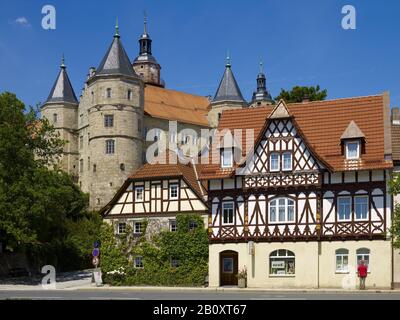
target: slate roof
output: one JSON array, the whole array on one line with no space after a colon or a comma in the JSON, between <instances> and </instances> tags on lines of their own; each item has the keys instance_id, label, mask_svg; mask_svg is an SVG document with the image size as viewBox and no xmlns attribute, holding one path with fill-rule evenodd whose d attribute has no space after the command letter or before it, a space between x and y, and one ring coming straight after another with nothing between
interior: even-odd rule
<instances>
[{"instance_id":1,"label":"slate roof","mask_svg":"<svg viewBox=\"0 0 400 320\"><path fill-rule=\"evenodd\" d=\"M65 65L62 65L59 73L55 82L47 99L45 103L51 103L66 102L75 104L79 104L75 94L71 83L67 73Z\"/></svg>"},{"instance_id":2,"label":"slate roof","mask_svg":"<svg viewBox=\"0 0 400 320\"><path fill-rule=\"evenodd\" d=\"M287 104L287 108L308 144L321 160L327 164L332 171L366 170L392 168L394 163L390 160L385 160L384 116L384 94L373 96L310 102ZM246 147L249 143L254 144L262 133L268 117L276 106L267 105L256 108L237 109L225 111L222 115L218 128L220 132L225 129L233 130L238 129L243 129L242 141L242 152L245 157ZM352 120L356 123L365 136L366 141L365 152L359 160L346 160L341 149L340 138ZM232 176L235 168L231 169L222 169L219 163L213 164L210 159L210 165L204 165L200 178L205 179L222 178ZM219 158L219 150L215 147L210 150L210 156ZM254 136L246 136L246 129L254 129Z\"/></svg>"},{"instance_id":3,"label":"slate roof","mask_svg":"<svg viewBox=\"0 0 400 320\"><path fill-rule=\"evenodd\" d=\"M239 87L237 83L231 68L230 64L227 64L222 78L216 93L212 102L231 101L245 102Z\"/></svg>"},{"instance_id":4,"label":"slate roof","mask_svg":"<svg viewBox=\"0 0 400 320\"><path fill-rule=\"evenodd\" d=\"M115 35L111 44L108 50L97 69L96 75L115 75L115 74L131 76L137 76L133 69L128 56L123 46L119 36Z\"/></svg>"}]
</instances>

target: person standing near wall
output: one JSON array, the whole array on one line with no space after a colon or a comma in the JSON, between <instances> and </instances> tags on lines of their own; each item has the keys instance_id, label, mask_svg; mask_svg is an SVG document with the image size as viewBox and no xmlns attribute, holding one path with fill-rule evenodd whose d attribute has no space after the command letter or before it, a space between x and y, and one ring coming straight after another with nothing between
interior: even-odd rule
<instances>
[{"instance_id":1,"label":"person standing near wall","mask_svg":"<svg viewBox=\"0 0 400 320\"><path fill-rule=\"evenodd\" d=\"M361 290L365 290L365 283L367 275L368 269L369 268L365 265L365 261L363 260L361 260L359 265L358 268L358 276L360 280L360 284L359 289Z\"/></svg>"}]
</instances>

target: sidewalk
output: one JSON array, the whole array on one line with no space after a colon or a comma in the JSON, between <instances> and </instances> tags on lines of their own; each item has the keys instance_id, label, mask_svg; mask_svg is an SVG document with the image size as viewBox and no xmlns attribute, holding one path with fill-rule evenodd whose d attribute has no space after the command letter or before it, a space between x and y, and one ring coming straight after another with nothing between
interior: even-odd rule
<instances>
[{"instance_id":1,"label":"sidewalk","mask_svg":"<svg viewBox=\"0 0 400 320\"><path fill-rule=\"evenodd\" d=\"M372 288L364 290L352 289L328 288L322 288L318 289L314 288L293 288L289 289L275 288L249 288L227 287L169 287L147 286L119 286L115 287L107 285L96 287L96 285L90 282L90 279L85 279L83 280L79 280L56 284L56 290L81 291L116 291L149 292L231 292L259 292L304 293L355 293L359 294L378 293L391 293L398 294L400 293L400 289L391 290L389 289L380 289ZM40 285L0 285L0 291L33 291L46 290Z\"/></svg>"}]
</instances>

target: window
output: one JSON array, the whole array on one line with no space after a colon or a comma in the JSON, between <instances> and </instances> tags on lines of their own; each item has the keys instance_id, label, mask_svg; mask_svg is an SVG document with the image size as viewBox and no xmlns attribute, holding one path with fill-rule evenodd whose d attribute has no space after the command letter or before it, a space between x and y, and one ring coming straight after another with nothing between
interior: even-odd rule
<instances>
[{"instance_id":1,"label":"window","mask_svg":"<svg viewBox=\"0 0 400 320\"><path fill-rule=\"evenodd\" d=\"M127 99L130 100L132 99L132 92L133 91L129 90L127 92Z\"/></svg>"},{"instance_id":2,"label":"window","mask_svg":"<svg viewBox=\"0 0 400 320\"><path fill-rule=\"evenodd\" d=\"M223 262L222 260L223 266L223 273L233 273L234 266L234 262L233 258L223 258Z\"/></svg>"},{"instance_id":3,"label":"window","mask_svg":"<svg viewBox=\"0 0 400 320\"><path fill-rule=\"evenodd\" d=\"M142 234L144 231L144 226L143 222L134 222L134 234Z\"/></svg>"},{"instance_id":4,"label":"window","mask_svg":"<svg viewBox=\"0 0 400 320\"><path fill-rule=\"evenodd\" d=\"M120 163L120 169L121 171L125 171L125 164L124 163Z\"/></svg>"},{"instance_id":5,"label":"window","mask_svg":"<svg viewBox=\"0 0 400 320\"><path fill-rule=\"evenodd\" d=\"M364 220L368 219L369 207L368 203L369 197L367 196L355 196L354 199L355 219L358 220Z\"/></svg>"},{"instance_id":6,"label":"window","mask_svg":"<svg viewBox=\"0 0 400 320\"><path fill-rule=\"evenodd\" d=\"M233 216L234 203L232 202L226 202L222 204L223 218L223 224L233 224L234 221Z\"/></svg>"},{"instance_id":7,"label":"window","mask_svg":"<svg viewBox=\"0 0 400 320\"><path fill-rule=\"evenodd\" d=\"M118 225L118 234L122 234L125 233L126 229L126 223L124 222L120 222Z\"/></svg>"},{"instance_id":8,"label":"window","mask_svg":"<svg viewBox=\"0 0 400 320\"><path fill-rule=\"evenodd\" d=\"M97 168L97 166L95 163L93 166L93 172L96 172Z\"/></svg>"},{"instance_id":9,"label":"window","mask_svg":"<svg viewBox=\"0 0 400 320\"><path fill-rule=\"evenodd\" d=\"M349 251L346 249L339 249L335 251L336 257L336 272L339 273L348 273L348 259Z\"/></svg>"},{"instance_id":10,"label":"window","mask_svg":"<svg viewBox=\"0 0 400 320\"><path fill-rule=\"evenodd\" d=\"M370 258L370 250L366 248L359 248L361 249L357 249L356 252L357 266L359 266L362 260L365 264L367 267L369 273L370 271L370 266L369 268Z\"/></svg>"},{"instance_id":11,"label":"window","mask_svg":"<svg viewBox=\"0 0 400 320\"><path fill-rule=\"evenodd\" d=\"M104 118L104 126L107 127L113 127L114 121L114 115L105 115Z\"/></svg>"},{"instance_id":12,"label":"window","mask_svg":"<svg viewBox=\"0 0 400 320\"><path fill-rule=\"evenodd\" d=\"M88 160L87 170L90 171L90 157L88 157L88 159L87 162Z\"/></svg>"},{"instance_id":13,"label":"window","mask_svg":"<svg viewBox=\"0 0 400 320\"><path fill-rule=\"evenodd\" d=\"M79 148L82 149L83 147L83 136L80 136L79 141Z\"/></svg>"},{"instance_id":14,"label":"window","mask_svg":"<svg viewBox=\"0 0 400 320\"><path fill-rule=\"evenodd\" d=\"M338 216L338 220L341 221L346 221L351 219L351 197L339 197L338 200L338 210L337 208Z\"/></svg>"},{"instance_id":15,"label":"window","mask_svg":"<svg viewBox=\"0 0 400 320\"><path fill-rule=\"evenodd\" d=\"M277 153L271 153L270 156L270 171L278 171L280 170L279 161L279 154Z\"/></svg>"},{"instance_id":16,"label":"window","mask_svg":"<svg viewBox=\"0 0 400 320\"><path fill-rule=\"evenodd\" d=\"M115 152L115 141L113 140L107 140L105 141L106 145L106 154L114 154Z\"/></svg>"},{"instance_id":17,"label":"window","mask_svg":"<svg viewBox=\"0 0 400 320\"><path fill-rule=\"evenodd\" d=\"M196 221L192 221L192 219L189 223L189 230L193 230L197 228L197 224Z\"/></svg>"},{"instance_id":18,"label":"window","mask_svg":"<svg viewBox=\"0 0 400 320\"><path fill-rule=\"evenodd\" d=\"M143 260L142 256L136 256L134 260L134 267L137 268L143 268Z\"/></svg>"},{"instance_id":19,"label":"window","mask_svg":"<svg viewBox=\"0 0 400 320\"><path fill-rule=\"evenodd\" d=\"M94 93L92 90L91 95L91 102L94 103Z\"/></svg>"},{"instance_id":20,"label":"window","mask_svg":"<svg viewBox=\"0 0 400 320\"><path fill-rule=\"evenodd\" d=\"M176 221L174 218L173 220L169 220L169 228L171 232L173 232L177 231L177 226Z\"/></svg>"},{"instance_id":21,"label":"window","mask_svg":"<svg viewBox=\"0 0 400 320\"><path fill-rule=\"evenodd\" d=\"M55 112L53 115L53 123L57 123L58 117L58 116Z\"/></svg>"},{"instance_id":22,"label":"window","mask_svg":"<svg viewBox=\"0 0 400 320\"><path fill-rule=\"evenodd\" d=\"M111 88L107 88L106 91L106 96L107 98L111 98L111 94L112 92Z\"/></svg>"},{"instance_id":23,"label":"window","mask_svg":"<svg viewBox=\"0 0 400 320\"><path fill-rule=\"evenodd\" d=\"M293 252L288 250L280 249L281 250L276 250L271 253L269 258L270 264L270 275L294 275L295 273L295 256Z\"/></svg>"},{"instance_id":24,"label":"window","mask_svg":"<svg viewBox=\"0 0 400 320\"><path fill-rule=\"evenodd\" d=\"M144 188L142 187L136 187L135 190L135 199L138 203L139 202L143 201L143 194Z\"/></svg>"},{"instance_id":25,"label":"window","mask_svg":"<svg viewBox=\"0 0 400 320\"><path fill-rule=\"evenodd\" d=\"M179 259L175 258L171 258L171 266L172 268L176 268L179 267Z\"/></svg>"},{"instance_id":26,"label":"window","mask_svg":"<svg viewBox=\"0 0 400 320\"><path fill-rule=\"evenodd\" d=\"M269 206L270 219L269 219L271 223L278 222L293 222L295 221L294 212L294 201L288 198L280 198L270 201Z\"/></svg>"},{"instance_id":27,"label":"window","mask_svg":"<svg viewBox=\"0 0 400 320\"><path fill-rule=\"evenodd\" d=\"M290 152L285 152L284 154L283 152L282 159L283 166L282 170L284 171L287 171L292 170L292 153Z\"/></svg>"},{"instance_id":28,"label":"window","mask_svg":"<svg viewBox=\"0 0 400 320\"><path fill-rule=\"evenodd\" d=\"M221 155L221 167L224 168L231 168L233 165L233 154L232 149L223 149Z\"/></svg>"},{"instance_id":29,"label":"window","mask_svg":"<svg viewBox=\"0 0 400 320\"><path fill-rule=\"evenodd\" d=\"M170 185L169 190L170 199L178 199L178 192L179 186L176 184L172 184L174 185Z\"/></svg>"},{"instance_id":30,"label":"window","mask_svg":"<svg viewBox=\"0 0 400 320\"><path fill-rule=\"evenodd\" d=\"M84 167L83 159L80 159L80 163L79 170L81 172L83 172L83 165Z\"/></svg>"},{"instance_id":31,"label":"window","mask_svg":"<svg viewBox=\"0 0 400 320\"><path fill-rule=\"evenodd\" d=\"M352 141L350 142L346 142L346 159L358 159L360 156L360 142L358 141Z\"/></svg>"}]
</instances>

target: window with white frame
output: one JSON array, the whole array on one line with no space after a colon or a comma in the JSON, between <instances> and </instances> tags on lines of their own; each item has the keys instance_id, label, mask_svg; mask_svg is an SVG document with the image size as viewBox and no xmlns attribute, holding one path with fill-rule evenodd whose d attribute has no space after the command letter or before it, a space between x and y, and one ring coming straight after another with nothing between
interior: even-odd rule
<instances>
[{"instance_id":1,"label":"window with white frame","mask_svg":"<svg viewBox=\"0 0 400 320\"><path fill-rule=\"evenodd\" d=\"M121 222L119 223L118 224L118 234L124 234L126 230L126 224L125 222Z\"/></svg>"},{"instance_id":2,"label":"window with white frame","mask_svg":"<svg viewBox=\"0 0 400 320\"><path fill-rule=\"evenodd\" d=\"M282 170L284 171L288 171L292 170L292 153L290 152L284 152L282 155Z\"/></svg>"},{"instance_id":3,"label":"window with white frame","mask_svg":"<svg viewBox=\"0 0 400 320\"><path fill-rule=\"evenodd\" d=\"M171 219L170 221L169 219L169 228L171 232L176 232L177 230L177 224L175 219Z\"/></svg>"},{"instance_id":4,"label":"window with white frame","mask_svg":"<svg viewBox=\"0 0 400 320\"><path fill-rule=\"evenodd\" d=\"M134 260L134 267L137 268L143 268L143 257L141 256L136 256Z\"/></svg>"},{"instance_id":5,"label":"window with white frame","mask_svg":"<svg viewBox=\"0 0 400 320\"><path fill-rule=\"evenodd\" d=\"M223 224L233 224L234 220L234 203L232 202L226 202L222 204L223 222Z\"/></svg>"},{"instance_id":6,"label":"window with white frame","mask_svg":"<svg viewBox=\"0 0 400 320\"><path fill-rule=\"evenodd\" d=\"M295 273L295 254L291 251L283 249L279 249L281 250L276 250L271 253L269 258L270 266L270 275L294 275Z\"/></svg>"},{"instance_id":7,"label":"window with white frame","mask_svg":"<svg viewBox=\"0 0 400 320\"><path fill-rule=\"evenodd\" d=\"M106 149L106 154L114 154L115 152L115 140L110 139L105 141Z\"/></svg>"},{"instance_id":8,"label":"window with white frame","mask_svg":"<svg viewBox=\"0 0 400 320\"><path fill-rule=\"evenodd\" d=\"M359 266L362 260L367 267L368 272L370 272L370 266L369 268L370 260L370 249L366 248L361 248L356 250L356 254L357 266Z\"/></svg>"},{"instance_id":9,"label":"window with white frame","mask_svg":"<svg viewBox=\"0 0 400 320\"><path fill-rule=\"evenodd\" d=\"M137 234L138 235L143 233L144 231L144 223L140 221L138 222L134 222L134 234Z\"/></svg>"},{"instance_id":10,"label":"window with white frame","mask_svg":"<svg viewBox=\"0 0 400 320\"><path fill-rule=\"evenodd\" d=\"M348 141L345 143L346 155L346 159L356 159L360 158L360 141Z\"/></svg>"},{"instance_id":11,"label":"window with white frame","mask_svg":"<svg viewBox=\"0 0 400 320\"><path fill-rule=\"evenodd\" d=\"M336 263L336 272L339 273L347 273L349 270L349 266L348 268L349 262L349 251L346 249L339 249L335 251Z\"/></svg>"},{"instance_id":12,"label":"window with white frame","mask_svg":"<svg viewBox=\"0 0 400 320\"><path fill-rule=\"evenodd\" d=\"M355 196L354 199L355 220L366 220L368 219L369 209L369 197L365 195L366 196Z\"/></svg>"},{"instance_id":13,"label":"window with white frame","mask_svg":"<svg viewBox=\"0 0 400 320\"><path fill-rule=\"evenodd\" d=\"M280 169L280 164L279 157L279 153L271 153L270 156L270 171L272 172L281 170Z\"/></svg>"},{"instance_id":14,"label":"window with white frame","mask_svg":"<svg viewBox=\"0 0 400 320\"><path fill-rule=\"evenodd\" d=\"M351 197L349 196L345 196L347 197L339 197L338 200L337 207L338 221L347 221L351 219Z\"/></svg>"},{"instance_id":15,"label":"window with white frame","mask_svg":"<svg viewBox=\"0 0 400 320\"><path fill-rule=\"evenodd\" d=\"M135 201L138 202L142 202L144 197L144 188L142 187L135 187Z\"/></svg>"},{"instance_id":16,"label":"window with white frame","mask_svg":"<svg viewBox=\"0 0 400 320\"><path fill-rule=\"evenodd\" d=\"M224 168L229 168L233 167L233 154L232 149L222 149L221 156L221 167Z\"/></svg>"},{"instance_id":17,"label":"window with white frame","mask_svg":"<svg viewBox=\"0 0 400 320\"><path fill-rule=\"evenodd\" d=\"M179 188L178 184L171 184L169 188L169 191L170 199L178 199L178 196Z\"/></svg>"},{"instance_id":18,"label":"window with white frame","mask_svg":"<svg viewBox=\"0 0 400 320\"><path fill-rule=\"evenodd\" d=\"M272 223L282 222L285 223L289 222L293 222L295 221L294 210L295 210L294 206L294 202L292 199L288 198L278 198L269 202L269 221Z\"/></svg>"}]
</instances>

